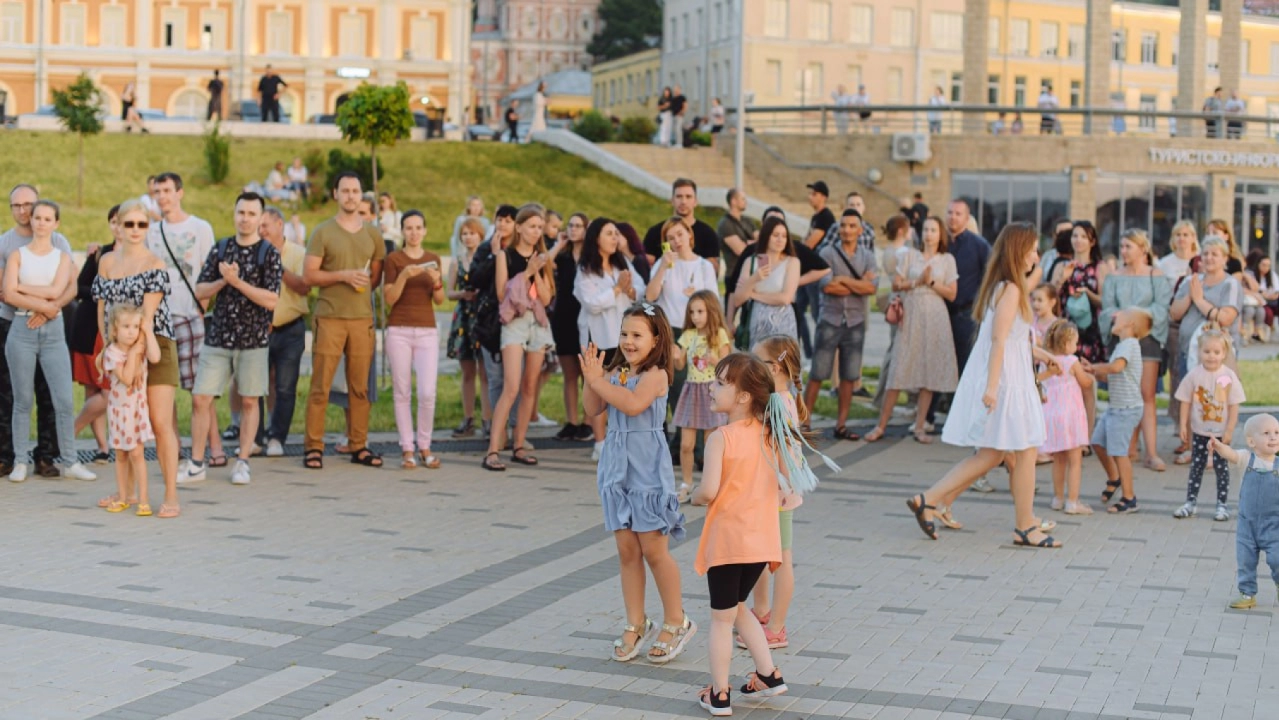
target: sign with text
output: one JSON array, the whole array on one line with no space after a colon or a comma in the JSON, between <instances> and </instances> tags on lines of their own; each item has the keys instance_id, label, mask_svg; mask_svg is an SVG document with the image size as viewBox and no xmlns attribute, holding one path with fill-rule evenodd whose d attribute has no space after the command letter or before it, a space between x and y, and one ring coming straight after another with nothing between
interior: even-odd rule
<instances>
[{"instance_id":1,"label":"sign with text","mask_svg":"<svg viewBox=\"0 0 1279 720\"><path fill-rule=\"evenodd\" d=\"M1149 151L1150 161L1157 163L1192 166L1211 166L1227 168L1279 168L1279 153L1270 153L1207 149L1160 148L1151 147Z\"/></svg>"}]
</instances>

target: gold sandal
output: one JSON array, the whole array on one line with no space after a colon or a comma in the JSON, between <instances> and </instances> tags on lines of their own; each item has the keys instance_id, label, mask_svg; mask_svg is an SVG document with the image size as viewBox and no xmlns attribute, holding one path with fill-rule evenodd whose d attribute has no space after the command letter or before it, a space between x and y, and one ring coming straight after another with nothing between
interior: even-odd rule
<instances>
[{"instance_id":1,"label":"gold sandal","mask_svg":"<svg viewBox=\"0 0 1279 720\"><path fill-rule=\"evenodd\" d=\"M668 663L683 652L688 642L696 632L697 626L685 613L683 621L679 627L667 624L662 625L661 631L673 636L671 642L655 641L651 646L647 655L649 662L657 664L663 664ZM661 651L662 655L653 655L654 650Z\"/></svg>"},{"instance_id":2,"label":"gold sandal","mask_svg":"<svg viewBox=\"0 0 1279 720\"><path fill-rule=\"evenodd\" d=\"M427 469L437 469L441 466L441 462L438 457L426 452L418 452L418 459L421 466Z\"/></svg>"},{"instance_id":3,"label":"gold sandal","mask_svg":"<svg viewBox=\"0 0 1279 720\"><path fill-rule=\"evenodd\" d=\"M635 658L640 653L640 647L652 631L654 624L651 619L646 616L642 624L643 630L628 623L624 628L623 634L628 633L634 633L637 637L636 641L628 649L622 637L614 641L614 650L611 656L613 660L620 662L626 662ZM618 655L619 650L625 651Z\"/></svg>"}]
</instances>

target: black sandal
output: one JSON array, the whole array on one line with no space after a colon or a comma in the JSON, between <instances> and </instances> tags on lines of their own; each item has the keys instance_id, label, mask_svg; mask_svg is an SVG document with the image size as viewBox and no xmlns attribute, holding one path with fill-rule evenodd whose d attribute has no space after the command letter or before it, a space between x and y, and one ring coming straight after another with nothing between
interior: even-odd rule
<instances>
[{"instance_id":1,"label":"black sandal","mask_svg":"<svg viewBox=\"0 0 1279 720\"><path fill-rule=\"evenodd\" d=\"M496 460L492 463L488 460L491 458L499 458L499 452L491 452L486 454L481 465L485 470L496 472L504 472L507 468L500 461L500 459Z\"/></svg>"},{"instance_id":2,"label":"black sandal","mask_svg":"<svg viewBox=\"0 0 1279 720\"><path fill-rule=\"evenodd\" d=\"M925 510L936 510L935 506L927 504L925 495L921 493L919 496L910 498L905 502L914 515L920 528L930 539L934 540L938 539L935 523L925 519L923 514Z\"/></svg>"},{"instance_id":3,"label":"black sandal","mask_svg":"<svg viewBox=\"0 0 1279 720\"><path fill-rule=\"evenodd\" d=\"M1121 501L1108 508L1107 512L1111 514L1126 514L1135 513L1139 510L1136 496L1129 498L1121 498Z\"/></svg>"},{"instance_id":4,"label":"black sandal","mask_svg":"<svg viewBox=\"0 0 1279 720\"><path fill-rule=\"evenodd\" d=\"M515 462L529 466L534 466L538 464L537 458L526 454L522 455L519 453L528 453L527 449L521 446L516 448L512 451L511 460Z\"/></svg>"},{"instance_id":5,"label":"black sandal","mask_svg":"<svg viewBox=\"0 0 1279 720\"><path fill-rule=\"evenodd\" d=\"M323 451L319 450L307 450L304 454L304 467L308 469L317 470L323 468Z\"/></svg>"},{"instance_id":6,"label":"black sandal","mask_svg":"<svg viewBox=\"0 0 1279 720\"><path fill-rule=\"evenodd\" d=\"M857 441L861 439L861 435L849 430L843 426L839 426L834 429L833 434L834 439L843 440Z\"/></svg>"},{"instance_id":7,"label":"black sandal","mask_svg":"<svg viewBox=\"0 0 1279 720\"><path fill-rule=\"evenodd\" d=\"M1107 480L1105 488L1101 495L1103 503L1108 503L1111 499L1116 491L1121 487L1121 480L1117 479L1112 480Z\"/></svg>"},{"instance_id":8,"label":"black sandal","mask_svg":"<svg viewBox=\"0 0 1279 720\"><path fill-rule=\"evenodd\" d=\"M1040 529L1039 525L1035 525L1025 531L1014 529L1015 534L1019 539L1013 541L1014 545L1019 546L1039 548L1058 548L1063 547L1051 536L1046 534L1044 539L1037 543L1032 543L1028 537L1029 533Z\"/></svg>"},{"instance_id":9,"label":"black sandal","mask_svg":"<svg viewBox=\"0 0 1279 720\"><path fill-rule=\"evenodd\" d=\"M383 464L382 457L365 447L355 451L351 455L350 462L354 464L360 464L367 467L380 468Z\"/></svg>"},{"instance_id":10,"label":"black sandal","mask_svg":"<svg viewBox=\"0 0 1279 720\"><path fill-rule=\"evenodd\" d=\"M228 464L228 457L223 453L222 455L211 456L208 463L209 467L214 468L226 467Z\"/></svg>"}]
</instances>

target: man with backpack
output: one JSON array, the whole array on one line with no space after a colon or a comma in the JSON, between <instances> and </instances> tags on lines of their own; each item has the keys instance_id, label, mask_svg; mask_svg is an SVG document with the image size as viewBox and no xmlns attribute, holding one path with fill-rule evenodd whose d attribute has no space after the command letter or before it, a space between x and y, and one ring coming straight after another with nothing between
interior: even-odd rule
<instances>
[{"instance_id":1,"label":"man with backpack","mask_svg":"<svg viewBox=\"0 0 1279 720\"><path fill-rule=\"evenodd\" d=\"M204 303L216 299L199 361L193 390L192 433L192 457L181 477L186 483L205 479L204 445L208 437L210 412L216 397L224 393L233 378L241 398L240 448L231 477L232 484L245 485L251 481L249 459L253 452L259 421L259 398L267 394L269 383L268 349L274 309L280 294L283 270L280 254L272 244L260 236L259 229L265 207L262 196L247 191L237 198L235 209L236 235L219 241L209 254L198 277L195 296Z\"/></svg>"}]
</instances>

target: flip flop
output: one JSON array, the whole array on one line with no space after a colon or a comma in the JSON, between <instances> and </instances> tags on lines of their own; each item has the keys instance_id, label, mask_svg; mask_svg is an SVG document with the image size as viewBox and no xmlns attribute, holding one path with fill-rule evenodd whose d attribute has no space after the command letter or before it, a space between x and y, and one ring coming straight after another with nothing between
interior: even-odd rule
<instances>
[{"instance_id":1,"label":"flip flop","mask_svg":"<svg viewBox=\"0 0 1279 720\"><path fill-rule=\"evenodd\" d=\"M138 504L136 511L136 516L141 517L147 517L153 515L152 510L149 504L141 503L143 504Z\"/></svg>"},{"instance_id":2,"label":"flip flop","mask_svg":"<svg viewBox=\"0 0 1279 720\"><path fill-rule=\"evenodd\" d=\"M179 517L181 513L180 507L177 505L170 505L167 503L163 503L160 507L159 513L155 517L166 519Z\"/></svg>"},{"instance_id":3,"label":"flip flop","mask_svg":"<svg viewBox=\"0 0 1279 720\"><path fill-rule=\"evenodd\" d=\"M208 463L208 466L214 468L226 467L228 464L228 457L224 454L222 455L211 456Z\"/></svg>"}]
</instances>

